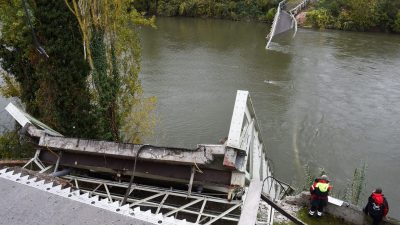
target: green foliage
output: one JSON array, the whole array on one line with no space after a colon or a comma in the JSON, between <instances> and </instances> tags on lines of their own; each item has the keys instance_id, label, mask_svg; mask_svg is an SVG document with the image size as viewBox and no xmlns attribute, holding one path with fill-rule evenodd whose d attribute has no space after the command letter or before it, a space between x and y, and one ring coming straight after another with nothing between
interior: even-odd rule
<instances>
[{"instance_id":1,"label":"green foliage","mask_svg":"<svg viewBox=\"0 0 400 225\"><path fill-rule=\"evenodd\" d=\"M21 0L0 1L0 20L1 24L0 51L1 64L4 70L2 74L4 84L0 89L3 95L9 97L19 97L29 113L64 135L86 138L94 138L120 141L122 125L126 131L135 130L135 132L125 134L126 139L138 142L154 127L155 120L152 115L147 115L155 108L155 98L145 98L138 75L140 68L140 45L137 33L137 28L142 25L154 25L154 18L147 19L132 6L133 1L110 1L104 2L95 0L87 1L81 4L74 0L61 1L57 0L38 0L32 1L26 0L29 17L33 25L34 31L27 25L28 20ZM48 58L38 53L37 46L34 36L47 52ZM147 119L152 120L146 123Z\"/></svg>"},{"instance_id":2,"label":"green foliage","mask_svg":"<svg viewBox=\"0 0 400 225\"><path fill-rule=\"evenodd\" d=\"M309 190L309 189L313 183L315 179L322 176L327 174L324 168L318 168L318 172L315 176L311 171L310 166L307 164L305 164L304 167L303 166L305 176L304 177L304 183L302 189L303 190Z\"/></svg>"},{"instance_id":3,"label":"green foliage","mask_svg":"<svg viewBox=\"0 0 400 225\"><path fill-rule=\"evenodd\" d=\"M235 20L242 19L258 19L262 21L270 21L270 16L266 17L269 10L277 7L279 1L273 0L196 0L152 0L148 1L142 0L134 2L135 7L139 10L145 11L149 13L155 12L159 15L164 16L180 16L199 17L222 18ZM153 10L155 6L156 10Z\"/></svg>"},{"instance_id":4,"label":"green foliage","mask_svg":"<svg viewBox=\"0 0 400 225\"><path fill-rule=\"evenodd\" d=\"M28 158L32 157L34 150L32 145L26 142L22 141L19 140L19 136L17 131L7 131L0 135L0 160L9 159L15 159Z\"/></svg>"},{"instance_id":5,"label":"green foliage","mask_svg":"<svg viewBox=\"0 0 400 225\"><path fill-rule=\"evenodd\" d=\"M309 23L312 27L317 28L325 29L327 28L331 28L332 26L333 21L332 16L328 10L324 9L317 9L307 13L307 23Z\"/></svg>"},{"instance_id":6,"label":"green foliage","mask_svg":"<svg viewBox=\"0 0 400 225\"><path fill-rule=\"evenodd\" d=\"M353 178L344 190L340 190L336 189L329 194L337 198L342 199L353 204L357 205L362 196L365 185L366 172L367 166L365 162L362 162L360 167L355 169L354 172ZM325 174L327 174L324 168L319 168L318 174L314 175L312 172L308 164L304 164L304 181L303 186L301 190L308 191L310 187L313 183L315 178L320 177Z\"/></svg>"},{"instance_id":7,"label":"green foliage","mask_svg":"<svg viewBox=\"0 0 400 225\"><path fill-rule=\"evenodd\" d=\"M327 225L354 225L351 223L345 222L341 219L335 217L328 214L324 214L321 218L311 217L308 214L308 209L306 208L301 208L297 213L297 217L306 224L311 225L318 225L322 224ZM290 221L288 222L283 222L277 223L275 222L272 224L277 225L294 225L296 224Z\"/></svg>"},{"instance_id":8,"label":"green foliage","mask_svg":"<svg viewBox=\"0 0 400 225\"><path fill-rule=\"evenodd\" d=\"M260 17L259 20L264 21L270 23L272 23L274 19L277 9L276 8L273 8L269 9L267 13L263 16Z\"/></svg>"},{"instance_id":9,"label":"green foliage","mask_svg":"<svg viewBox=\"0 0 400 225\"><path fill-rule=\"evenodd\" d=\"M308 190L313 183L315 178L312 174L310 168L308 164L305 164L304 167L304 172L305 174L304 179L304 183L302 189L303 190Z\"/></svg>"},{"instance_id":10,"label":"green foliage","mask_svg":"<svg viewBox=\"0 0 400 225\"><path fill-rule=\"evenodd\" d=\"M297 214L298 218L302 221L309 225L318 225L322 224L327 225L352 225L354 224L343 221L343 219L337 218L331 215L329 215L325 213L321 218L311 217L308 214L308 209L306 208L302 208Z\"/></svg>"},{"instance_id":11,"label":"green foliage","mask_svg":"<svg viewBox=\"0 0 400 225\"><path fill-rule=\"evenodd\" d=\"M12 75L11 75L4 71L0 71L0 75L4 83L2 84L0 84L0 94L4 97L8 98L15 97L20 97L21 95L21 90L19 84Z\"/></svg>"},{"instance_id":12,"label":"green foliage","mask_svg":"<svg viewBox=\"0 0 400 225\"><path fill-rule=\"evenodd\" d=\"M141 83L138 77L140 67L141 49L137 30L139 26L146 25L154 26L154 17L147 19L132 6L133 1L121 1L117 0L104 2L97 0L92 0L86 6L81 4L76 0L65 0L65 2L78 21L87 55L86 58L91 68L91 75L89 79L91 86L92 100L95 106L95 113L99 116L98 125L98 129L102 138L121 141L121 135L125 141L136 142L140 142L142 138L150 133L155 124L155 118L151 113L155 107L155 97L145 98L143 92Z\"/></svg>"},{"instance_id":13,"label":"green foliage","mask_svg":"<svg viewBox=\"0 0 400 225\"><path fill-rule=\"evenodd\" d=\"M396 25L397 13L400 9L400 0L339 0L335 1L325 0L320 0L316 5L317 9L307 14L307 21L317 28L332 28L344 30L363 31L374 31L378 30L388 32L399 32Z\"/></svg>"},{"instance_id":14,"label":"green foliage","mask_svg":"<svg viewBox=\"0 0 400 225\"><path fill-rule=\"evenodd\" d=\"M0 8L1 33L0 40L0 53L1 65L5 72L1 75L10 77L9 81L14 80L19 83L20 88L20 92L14 94L19 94L21 101L25 103L27 111L38 117L37 107L35 101L35 93L37 90L37 80L35 72L33 68L34 64L37 60L37 53L32 44L33 43L29 28L26 24L24 10L22 7L21 0L14 0L10 1L0 1ZM7 95L12 94L8 91L14 89L6 82L2 87L2 92ZM35 23L34 17L32 18L33 25ZM32 15L32 10L29 10L29 14ZM14 82L10 82L11 85Z\"/></svg>"},{"instance_id":15,"label":"green foliage","mask_svg":"<svg viewBox=\"0 0 400 225\"><path fill-rule=\"evenodd\" d=\"M41 56L35 66L36 74L39 80L35 100L38 106L38 110L42 121L61 133L70 136L87 137L91 137L96 132L93 128L95 120L91 117L90 112L91 108L89 91L86 84L89 71L88 64L83 60L82 43L77 22L64 3L58 0L36 0L35 18L40 22L35 27L36 34L50 57L48 58Z\"/></svg>"},{"instance_id":16,"label":"green foliage","mask_svg":"<svg viewBox=\"0 0 400 225\"><path fill-rule=\"evenodd\" d=\"M0 18L2 23L0 43L0 56L3 68L7 73L4 77L6 81L2 89L4 96L18 96L30 114L62 133L69 136L94 137L94 118L89 113L91 109L89 93L87 88L86 81L89 72L87 63L82 58L83 53L81 49L82 43L77 22L67 8L64 3L57 0L38 0L34 2L26 1L30 19L33 23L35 36L50 57L48 58L38 52L36 48L38 47L32 37L32 31L28 25L28 19L25 15L21 0L2 1L0 7L1 14Z\"/></svg>"},{"instance_id":17,"label":"green foliage","mask_svg":"<svg viewBox=\"0 0 400 225\"><path fill-rule=\"evenodd\" d=\"M366 163L362 161L360 168L356 168L354 171L353 179L352 179L351 183L346 190L345 200L352 203L353 204L357 205L359 202L362 193L365 187L365 174L367 167Z\"/></svg>"},{"instance_id":18,"label":"green foliage","mask_svg":"<svg viewBox=\"0 0 400 225\"><path fill-rule=\"evenodd\" d=\"M396 18L393 25L393 31L399 33L400 33L400 10L399 10L396 16Z\"/></svg>"}]
</instances>

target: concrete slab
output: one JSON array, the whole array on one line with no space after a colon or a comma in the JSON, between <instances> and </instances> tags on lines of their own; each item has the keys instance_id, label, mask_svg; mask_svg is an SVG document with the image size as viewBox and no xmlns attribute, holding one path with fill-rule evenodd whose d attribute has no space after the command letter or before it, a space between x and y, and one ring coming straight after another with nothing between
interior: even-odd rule
<instances>
[{"instance_id":1,"label":"concrete slab","mask_svg":"<svg viewBox=\"0 0 400 225\"><path fill-rule=\"evenodd\" d=\"M116 225L120 224L129 225L148 225L152 224L135 219L106 210L72 200L44 191L26 185L20 184L0 177L0 225L18 225L22 224L39 225L49 224L66 225L88 225L111 224Z\"/></svg>"}]
</instances>

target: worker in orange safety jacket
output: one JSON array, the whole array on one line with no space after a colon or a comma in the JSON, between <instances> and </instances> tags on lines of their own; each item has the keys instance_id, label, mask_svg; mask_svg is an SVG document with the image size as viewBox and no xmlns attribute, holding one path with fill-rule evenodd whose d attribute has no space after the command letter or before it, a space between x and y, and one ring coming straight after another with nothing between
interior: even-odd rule
<instances>
[{"instance_id":1,"label":"worker in orange safety jacket","mask_svg":"<svg viewBox=\"0 0 400 225\"><path fill-rule=\"evenodd\" d=\"M329 192L332 188L332 187L329 182L329 179L327 175L322 175L321 177L316 179L310 188L311 198L311 208L309 212L309 216L314 216L316 211L317 211L317 217L321 217L323 212L323 208L327 205Z\"/></svg>"}]
</instances>

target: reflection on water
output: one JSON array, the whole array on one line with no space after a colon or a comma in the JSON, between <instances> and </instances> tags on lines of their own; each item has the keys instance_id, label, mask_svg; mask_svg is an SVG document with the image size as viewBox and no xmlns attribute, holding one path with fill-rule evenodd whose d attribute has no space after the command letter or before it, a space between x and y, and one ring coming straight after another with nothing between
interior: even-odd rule
<instances>
[{"instance_id":1,"label":"reflection on water","mask_svg":"<svg viewBox=\"0 0 400 225\"><path fill-rule=\"evenodd\" d=\"M163 145L192 147L199 143L217 143L220 138L227 136L236 90L243 89L250 91L270 157L274 160L276 174L279 178L299 184L303 182L303 165L307 163L316 171L321 166L329 173L336 190L343 189L351 180L354 170L363 160L367 162L367 184L364 198L377 185L382 186L391 204L391 216L400 215L400 196L395 189L400 183L399 179L394 179L400 170L400 87L400 36L392 35L327 31L299 30L294 40L284 40L272 44L271 50L265 50L266 24L183 18L159 18L157 30L142 28L143 52L142 77L145 91L150 95L158 96L160 123L153 139L147 141Z\"/></svg>"}]
</instances>

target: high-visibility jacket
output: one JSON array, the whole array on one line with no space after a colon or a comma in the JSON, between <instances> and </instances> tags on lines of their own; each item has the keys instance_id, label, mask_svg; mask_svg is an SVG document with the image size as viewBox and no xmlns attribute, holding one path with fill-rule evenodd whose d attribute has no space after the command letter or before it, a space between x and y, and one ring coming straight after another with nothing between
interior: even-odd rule
<instances>
[{"instance_id":1,"label":"high-visibility jacket","mask_svg":"<svg viewBox=\"0 0 400 225\"><path fill-rule=\"evenodd\" d=\"M329 195L329 191L333 188L332 185L329 184L329 181L324 180L320 179L316 179L313 184L310 188L311 198L314 199L323 199L323 200L327 199L328 195Z\"/></svg>"}]
</instances>

